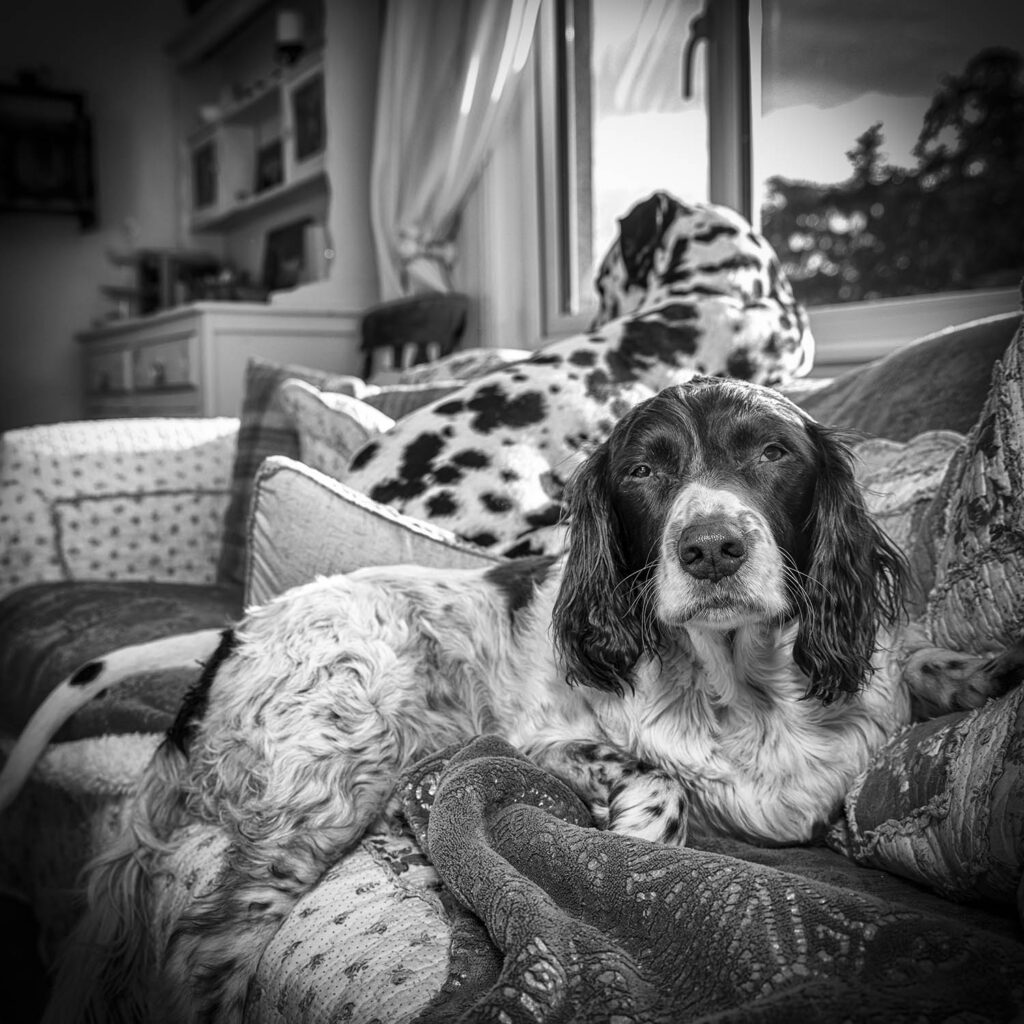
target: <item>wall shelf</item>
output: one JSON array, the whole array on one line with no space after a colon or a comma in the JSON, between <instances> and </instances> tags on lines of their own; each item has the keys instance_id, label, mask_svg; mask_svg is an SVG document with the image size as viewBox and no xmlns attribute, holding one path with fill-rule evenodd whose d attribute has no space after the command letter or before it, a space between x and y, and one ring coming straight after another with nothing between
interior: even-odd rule
<instances>
[{"instance_id":1,"label":"wall shelf","mask_svg":"<svg viewBox=\"0 0 1024 1024\"><path fill-rule=\"evenodd\" d=\"M191 219L192 232L222 231L283 205L287 201L310 196L317 187L325 187L326 125L322 52L317 51L288 69L278 69L249 93L226 105L187 139Z\"/></svg>"},{"instance_id":2,"label":"wall shelf","mask_svg":"<svg viewBox=\"0 0 1024 1024\"><path fill-rule=\"evenodd\" d=\"M327 192L327 177L321 160L316 167L299 178L251 195L228 206L222 210L194 214L191 221L192 231L198 233L225 231L258 214L270 213L293 202L310 196L319 191Z\"/></svg>"}]
</instances>

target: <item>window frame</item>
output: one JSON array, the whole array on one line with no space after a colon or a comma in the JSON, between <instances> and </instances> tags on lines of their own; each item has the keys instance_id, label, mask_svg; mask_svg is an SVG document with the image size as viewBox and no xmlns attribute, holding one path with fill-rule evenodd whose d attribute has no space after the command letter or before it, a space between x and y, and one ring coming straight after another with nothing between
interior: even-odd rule
<instances>
[{"instance_id":1,"label":"window frame","mask_svg":"<svg viewBox=\"0 0 1024 1024\"><path fill-rule=\"evenodd\" d=\"M587 253L589 238L581 242L579 224L589 222L589 190L574 191L571 184L582 155L577 150L577 134L590 138L591 125L579 123L579 94L590 82L564 45L566 31L586 27L582 16L587 0L543 0L537 27L537 83L538 173L540 189L540 259L541 329L546 340L587 330L597 307L593 292L581 295L580 268L595 267L603 253ZM740 211L760 231L760 204L756 197L758 140L761 81L762 0L705 0L705 22L704 55L707 83L709 200ZM890 353L910 341L949 325L1020 310L1020 289L1009 287L807 307L817 348L812 376L826 376Z\"/></svg>"}]
</instances>

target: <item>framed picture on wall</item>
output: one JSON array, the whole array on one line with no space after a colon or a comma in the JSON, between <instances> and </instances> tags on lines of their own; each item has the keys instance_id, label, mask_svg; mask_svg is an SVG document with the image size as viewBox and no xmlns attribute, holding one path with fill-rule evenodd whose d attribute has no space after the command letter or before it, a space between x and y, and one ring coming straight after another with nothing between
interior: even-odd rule
<instances>
[{"instance_id":1,"label":"framed picture on wall","mask_svg":"<svg viewBox=\"0 0 1024 1024\"><path fill-rule=\"evenodd\" d=\"M254 192L258 193L274 187L282 183L284 178L283 147L280 139L275 139L259 147L256 154L256 160Z\"/></svg>"},{"instance_id":2,"label":"framed picture on wall","mask_svg":"<svg viewBox=\"0 0 1024 1024\"><path fill-rule=\"evenodd\" d=\"M194 148L191 155L192 171L192 191L193 207L198 210L214 205L217 200L217 157L215 140L211 139Z\"/></svg>"},{"instance_id":3,"label":"framed picture on wall","mask_svg":"<svg viewBox=\"0 0 1024 1024\"><path fill-rule=\"evenodd\" d=\"M92 168L91 122L86 113L84 96L79 93L52 90L33 83L0 84L0 211L78 215L83 228L95 223L95 198Z\"/></svg>"},{"instance_id":4,"label":"framed picture on wall","mask_svg":"<svg viewBox=\"0 0 1024 1024\"><path fill-rule=\"evenodd\" d=\"M292 107L295 135L295 160L301 161L323 151L326 139L324 109L324 82L322 74L316 74L297 86L292 93Z\"/></svg>"},{"instance_id":5,"label":"framed picture on wall","mask_svg":"<svg viewBox=\"0 0 1024 1024\"><path fill-rule=\"evenodd\" d=\"M305 218L271 230L267 232L264 250L263 271L263 285L270 291L295 287L301 281L305 260L305 235L307 226L313 223L312 218Z\"/></svg>"}]
</instances>

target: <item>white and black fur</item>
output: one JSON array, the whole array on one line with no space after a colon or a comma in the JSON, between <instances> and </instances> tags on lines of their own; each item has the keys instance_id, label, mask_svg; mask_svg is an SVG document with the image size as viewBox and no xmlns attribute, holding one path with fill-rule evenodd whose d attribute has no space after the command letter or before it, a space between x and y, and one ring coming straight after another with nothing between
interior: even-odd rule
<instances>
[{"instance_id":1,"label":"white and black fur","mask_svg":"<svg viewBox=\"0 0 1024 1024\"><path fill-rule=\"evenodd\" d=\"M89 871L89 909L68 954L51 1019L71 1020L87 1010L103 1021L167 1015L176 1020L239 1021L262 951L292 906L385 810L401 769L425 754L485 732L500 734L581 793L601 826L655 841L680 844L692 833L735 836L761 844L804 843L835 814L852 781L882 744L912 718L917 695L936 713L981 702L1004 687L1007 662L930 649L900 622L904 561L873 522L857 489L846 441L770 389L721 379L700 378L662 392L625 415L577 473L570 490L570 546L563 560L525 559L482 570L440 571L412 566L374 568L317 580L252 609L226 634L198 634L190 653L207 658L206 668L141 782L121 838ZM230 854L218 888L189 905L163 950L150 948L149 885L184 824L217 823L230 837ZM66 700L107 687L145 652L136 648L110 663L88 666L63 687Z\"/></svg>"}]
</instances>

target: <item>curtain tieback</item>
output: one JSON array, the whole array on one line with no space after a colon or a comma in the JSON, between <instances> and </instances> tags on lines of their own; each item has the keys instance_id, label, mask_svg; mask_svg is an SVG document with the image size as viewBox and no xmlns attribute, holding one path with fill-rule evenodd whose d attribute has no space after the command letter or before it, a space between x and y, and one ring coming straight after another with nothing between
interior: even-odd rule
<instances>
[{"instance_id":1,"label":"curtain tieback","mask_svg":"<svg viewBox=\"0 0 1024 1024\"><path fill-rule=\"evenodd\" d=\"M398 245L398 252L401 262L402 287L405 292L426 289L447 292L452 290L451 274L458 250L454 241L438 241L429 239L417 232L403 230Z\"/></svg>"}]
</instances>

